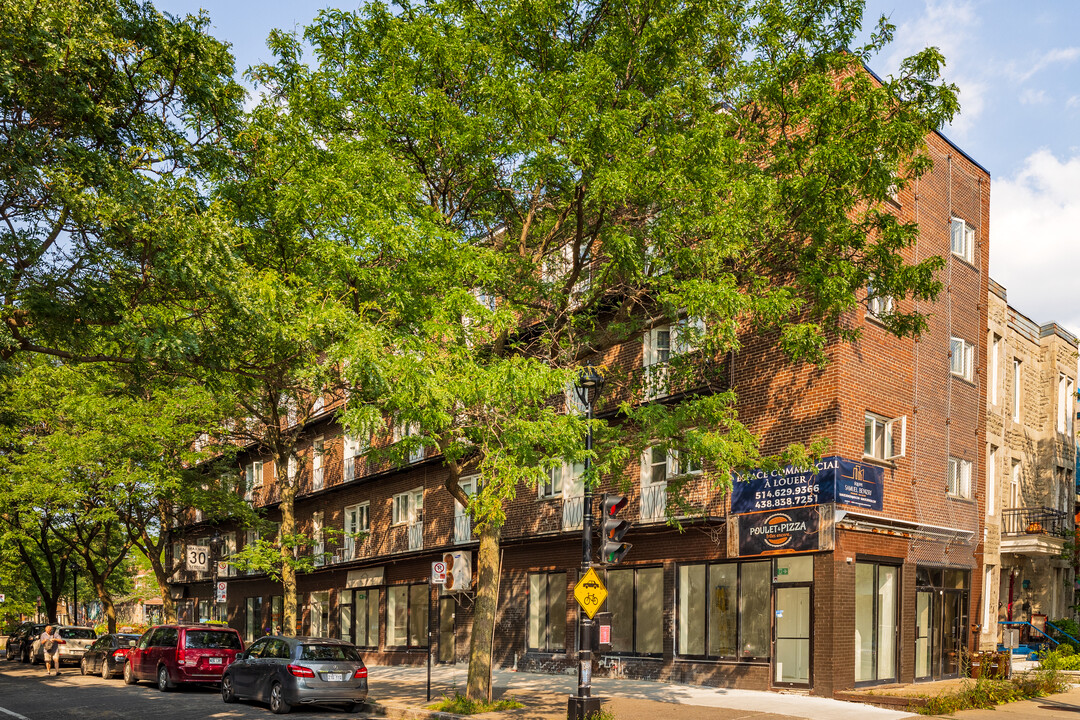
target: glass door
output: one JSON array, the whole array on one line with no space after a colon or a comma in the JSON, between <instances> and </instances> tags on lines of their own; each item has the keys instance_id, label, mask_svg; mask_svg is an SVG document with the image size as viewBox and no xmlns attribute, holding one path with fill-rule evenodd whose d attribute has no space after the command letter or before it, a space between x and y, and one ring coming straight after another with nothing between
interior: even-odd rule
<instances>
[{"instance_id":1,"label":"glass door","mask_svg":"<svg viewBox=\"0 0 1080 720\"><path fill-rule=\"evenodd\" d=\"M962 605L963 592L944 590L941 595L942 601L942 615L941 633L942 657L941 678L959 677L961 667L960 662L963 645L963 634L964 613Z\"/></svg>"},{"instance_id":2,"label":"glass door","mask_svg":"<svg viewBox=\"0 0 1080 720\"><path fill-rule=\"evenodd\" d=\"M931 659L932 647L931 624L931 611L933 592L917 591L916 615L915 664L915 679L931 678Z\"/></svg>"},{"instance_id":3,"label":"glass door","mask_svg":"<svg viewBox=\"0 0 1080 720\"><path fill-rule=\"evenodd\" d=\"M438 651L438 663L455 663L455 613L456 599L449 597L442 597L439 602L439 628Z\"/></svg>"},{"instance_id":4,"label":"glass door","mask_svg":"<svg viewBox=\"0 0 1080 720\"><path fill-rule=\"evenodd\" d=\"M809 686L811 667L811 585L779 586L774 588L775 621L774 626L774 685L797 686Z\"/></svg>"}]
</instances>

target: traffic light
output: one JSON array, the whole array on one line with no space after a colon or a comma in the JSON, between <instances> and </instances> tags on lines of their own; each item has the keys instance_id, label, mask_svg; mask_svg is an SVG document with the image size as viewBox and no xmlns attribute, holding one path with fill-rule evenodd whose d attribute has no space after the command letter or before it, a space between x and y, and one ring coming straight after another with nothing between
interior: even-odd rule
<instances>
[{"instance_id":1,"label":"traffic light","mask_svg":"<svg viewBox=\"0 0 1080 720\"><path fill-rule=\"evenodd\" d=\"M621 541L630 527L630 522L617 517L618 513L625 508L629 500L624 496L605 494L601 497L602 515L602 535L600 555L602 563L611 565L619 563L632 546Z\"/></svg>"}]
</instances>

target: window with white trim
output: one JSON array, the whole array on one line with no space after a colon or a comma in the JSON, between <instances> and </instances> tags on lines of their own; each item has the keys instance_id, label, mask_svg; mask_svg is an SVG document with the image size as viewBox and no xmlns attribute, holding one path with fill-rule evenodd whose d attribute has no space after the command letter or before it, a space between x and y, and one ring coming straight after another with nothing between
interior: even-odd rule
<instances>
[{"instance_id":1,"label":"window with white trim","mask_svg":"<svg viewBox=\"0 0 1080 720\"><path fill-rule=\"evenodd\" d=\"M419 425L415 423L398 422L394 424L393 439L395 443L400 442L410 437L415 437L419 435ZM414 463L419 462L424 459L425 451L423 445L410 449L406 459L408 463Z\"/></svg>"},{"instance_id":2,"label":"window with white trim","mask_svg":"<svg viewBox=\"0 0 1080 720\"><path fill-rule=\"evenodd\" d=\"M1010 481L1009 508L1017 508L1021 507L1022 500L1021 493L1021 462L1016 459L1012 459Z\"/></svg>"},{"instance_id":3,"label":"window with white trim","mask_svg":"<svg viewBox=\"0 0 1080 720\"><path fill-rule=\"evenodd\" d=\"M947 491L949 495L965 498L972 498L972 486L971 482L972 468L972 462L950 456L948 460L947 483Z\"/></svg>"},{"instance_id":4,"label":"window with white trim","mask_svg":"<svg viewBox=\"0 0 1080 720\"><path fill-rule=\"evenodd\" d=\"M867 315L876 318L892 313L894 308L894 299L889 295L877 292L872 281L867 284Z\"/></svg>"},{"instance_id":5,"label":"window with white trim","mask_svg":"<svg viewBox=\"0 0 1080 720\"><path fill-rule=\"evenodd\" d=\"M665 483L668 478L684 475L697 475L702 473L702 467L699 460L692 460L683 454L680 458L680 452L674 449L666 450L659 446L654 446L647 449L642 455L641 470L642 485L653 485Z\"/></svg>"},{"instance_id":6,"label":"window with white trim","mask_svg":"<svg viewBox=\"0 0 1080 720\"><path fill-rule=\"evenodd\" d=\"M249 463L245 467L245 488L244 499L249 502L253 501L254 490L262 487L263 483L263 463L260 461L254 461Z\"/></svg>"},{"instance_id":7,"label":"window with white trim","mask_svg":"<svg viewBox=\"0 0 1080 720\"><path fill-rule=\"evenodd\" d=\"M989 448L987 468L987 495L986 503L988 516L992 516L996 514L995 501L996 503L997 471L997 462L998 448L990 444Z\"/></svg>"},{"instance_id":8,"label":"window with white trim","mask_svg":"<svg viewBox=\"0 0 1080 720\"><path fill-rule=\"evenodd\" d=\"M312 466L313 470L312 481L312 487L315 492L324 488L324 471L325 441L323 436L319 436L314 439L312 448L313 456Z\"/></svg>"},{"instance_id":9,"label":"window with white trim","mask_svg":"<svg viewBox=\"0 0 1080 720\"><path fill-rule=\"evenodd\" d=\"M1057 430L1060 433L1065 434L1070 432L1071 426L1070 420L1073 410L1074 401L1075 397L1074 392L1074 386L1072 378L1062 373L1059 377L1058 387Z\"/></svg>"},{"instance_id":10,"label":"window with white trim","mask_svg":"<svg viewBox=\"0 0 1080 720\"><path fill-rule=\"evenodd\" d=\"M538 486L538 498L543 499L549 499L559 497L580 497L583 493L584 462L564 462L560 464L543 470L544 476Z\"/></svg>"},{"instance_id":11,"label":"window with white trim","mask_svg":"<svg viewBox=\"0 0 1080 720\"><path fill-rule=\"evenodd\" d=\"M973 250L975 243L975 229L964 220L960 218L953 217L951 221L951 253L971 263L973 262Z\"/></svg>"},{"instance_id":12,"label":"window with white trim","mask_svg":"<svg viewBox=\"0 0 1080 720\"><path fill-rule=\"evenodd\" d=\"M999 401L999 387L1001 382L1000 361L1001 347L1002 339L998 334L993 334L991 344L990 371L990 402L996 406Z\"/></svg>"},{"instance_id":13,"label":"window with white trim","mask_svg":"<svg viewBox=\"0 0 1080 720\"><path fill-rule=\"evenodd\" d=\"M313 542L313 548L312 553L315 566L320 566L324 564L325 560L324 554L325 550L325 546L323 534L323 523L324 515L323 511L315 511L312 515L312 531L311 535Z\"/></svg>"},{"instance_id":14,"label":"window with white trim","mask_svg":"<svg viewBox=\"0 0 1080 720\"><path fill-rule=\"evenodd\" d=\"M392 499L392 525L412 524L421 520L423 507L423 487L403 493L395 494Z\"/></svg>"},{"instance_id":15,"label":"window with white trim","mask_svg":"<svg viewBox=\"0 0 1080 720\"><path fill-rule=\"evenodd\" d=\"M953 375L969 381L973 380L974 352L974 345L960 338L952 337L950 341L950 370Z\"/></svg>"},{"instance_id":16,"label":"window with white trim","mask_svg":"<svg viewBox=\"0 0 1080 720\"><path fill-rule=\"evenodd\" d=\"M667 365L674 357L696 351L705 332L705 324L701 318L690 317L673 324L660 325L652 328L645 333L643 341L643 365L645 369L646 397L650 399L661 397L668 394L669 369Z\"/></svg>"},{"instance_id":17,"label":"window with white trim","mask_svg":"<svg viewBox=\"0 0 1080 720\"><path fill-rule=\"evenodd\" d=\"M1012 418L1014 422L1020 422L1021 416L1021 360L1018 358L1013 358L1013 369Z\"/></svg>"},{"instance_id":18,"label":"window with white trim","mask_svg":"<svg viewBox=\"0 0 1080 720\"><path fill-rule=\"evenodd\" d=\"M355 550L358 540L356 534L370 532L370 502L364 502L345 507L343 512L344 520L344 553L347 560L355 557Z\"/></svg>"},{"instance_id":19,"label":"window with white trim","mask_svg":"<svg viewBox=\"0 0 1080 720\"><path fill-rule=\"evenodd\" d=\"M890 461L905 455L906 449L906 416L890 418L867 412L864 418L864 457L886 461Z\"/></svg>"}]
</instances>

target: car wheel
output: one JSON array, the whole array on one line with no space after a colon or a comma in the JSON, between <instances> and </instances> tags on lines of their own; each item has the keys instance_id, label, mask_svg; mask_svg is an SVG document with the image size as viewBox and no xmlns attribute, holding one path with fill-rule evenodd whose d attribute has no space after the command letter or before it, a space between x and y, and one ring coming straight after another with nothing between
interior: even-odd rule
<instances>
[{"instance_id":1,"label":"car wheel","mask_svg":"<svg viewBox=\"0 0 1080 720\"><path fill-rule=\"evenodd\" d=\"M80 662L80 674L84 676L89 675L86 660L84 657Z\"/></svg>"},{"instance_id":2,"label":"car wheel","mask_svg":"<svg viewBox=\"0 0 1080 720\"><path fill-rule=\"evenodd\" d=\"M170 679L167 668L164 665L159 668L157 675L157 686L159 690L164 692L173 689L174 685Z\"/></svg>"},{"instance_id":3,"label":"car wheel","mask_svg":"<svg viewBox=\"0 0 1080 720\"><path fill-rule=\"evenodd\" d=\"M236 696L234 693L233 682L231 677L227 674L223 676L221 683L221 695L224 703L231 703L236 702Z\"/></svg>"},{"instance_id":4,"label":"car wheel","mask_svg":"<svg viewBox=\"0 0 1080 720\"><path fill-rule=\"evenodd\" d=\"M129 685L135 685L138 681L134 674L130 660L125 666L123 676L125 683Z\"/></svg>"},{"instance_id":5,"label":"car wheel","mask_svg":"<svg viewBox=\"0 0 1080 720\"><path fill-rule=\"evenodd\" d=\"M276 714L285 714L291 711L291 706L284 698L284 691L281 684L275 682L271 688L270 697L270 709Z\"/></svg>"},{"instance_id":6,"label":"car wheel","mask_svg":"<svg viewBox=\"0 0 1080 720\"><path fill-rule=\"evenodd\" d=\"M107 659L103 659L101 666L101 677L107 680L112 677L112 673L109 666Z\"/></svg>"}]
</instances>

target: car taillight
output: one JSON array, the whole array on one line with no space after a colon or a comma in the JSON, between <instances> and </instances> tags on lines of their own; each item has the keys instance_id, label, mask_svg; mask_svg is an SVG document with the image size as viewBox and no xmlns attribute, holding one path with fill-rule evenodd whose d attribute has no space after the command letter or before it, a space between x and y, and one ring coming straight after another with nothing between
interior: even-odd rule
<instances>
[{"instance_id":1,"label":"car taillight","mask_svg":"<svg viewBox=\"0 0 1080 720\"><path fill-rule=\"evenodd\" d=\"M357 669L354 676L355 679L365 679L369 676L366 667L362 667Z\"/></svg>"},{"instance_id":2,"label":"car taillight","mask_svg":"<svg viewBox=\"0 0 1080 720\"><path fill-rule=\"evenodd\" d=\"M307 678L314 678L315 674L313 670L304 666L294 665L290 664L286 666L288 670L293 676Z\"/></svg>"},{"instance_id":3,"label":"car taillight","mask_svg":"<svg viewBox=\"0 0 1080 720\"><path fill-rule=\"evenodd\" d=\"M120 657L126 658L128 654L129 650L121 648L114 650L111 654L113 658L122 658Z\"/></svg>"},{"instance_id":4,"label":"car taillight","mask_svg":"<svg viewBox=\"0 0 1080 720\"><path fill-rule=\"evenodd\" d=\"M186 655L184 650L178 649L176 652L176 660L178 664L182 665L186 664Z\"/></svg>"}]
</instances>

